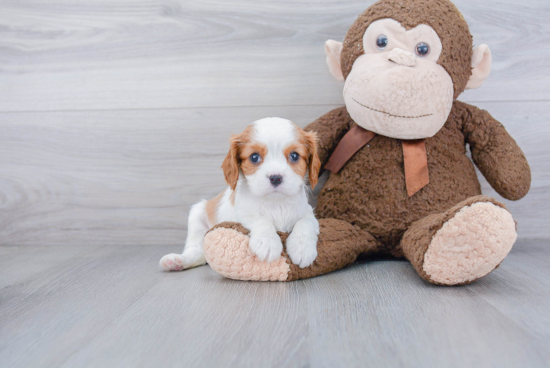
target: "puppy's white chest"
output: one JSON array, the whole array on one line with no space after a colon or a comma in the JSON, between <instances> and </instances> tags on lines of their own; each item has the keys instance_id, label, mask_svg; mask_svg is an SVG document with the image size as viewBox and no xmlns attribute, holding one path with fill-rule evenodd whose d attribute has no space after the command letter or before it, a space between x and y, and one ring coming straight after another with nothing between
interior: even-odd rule
<instances>
[{"instance_id":1,"label":"puppy's white chest","mask_svg":"<svg viewBox=\"0 0 550 368\"><path fill-rule=\"evenodd\" d=\"M295 224L303 215L303 213L299 213L298 209L293 206L289 207L274 208L270 214L274 225L277 231L287 232L291 232Z\"/></svg>"},{"instance_id":2,"label":"puppy's white chest","mask_svg":"<svg viewBox=\"0 0 550 368\"><path fill-rule=\"evenodd\" d=\"M291 203L270 203L263 206L260 211L262 215L272 220L273 224L278 231L287 232L291 232L295 224L300 218L304 216L303 210L301 207Z\"/></svg>"},{"instance_id":3,"label":"puppy's white chest","mask_svg":"<svg viewBox=\"0 0 550 368\"><path fill-rule=\"evenodd\" d=\"M306 199L302 198L295 198L292 200L287 199L279 201L264 201L260 200L250 201L245 201L248 203L242 203L238 210L238 217L253 217L260 216L266 218L273 224L277 231L287 232L291 232L296 222L302 218L306 213L308 205Z\"/></svg>"}]
</instances>

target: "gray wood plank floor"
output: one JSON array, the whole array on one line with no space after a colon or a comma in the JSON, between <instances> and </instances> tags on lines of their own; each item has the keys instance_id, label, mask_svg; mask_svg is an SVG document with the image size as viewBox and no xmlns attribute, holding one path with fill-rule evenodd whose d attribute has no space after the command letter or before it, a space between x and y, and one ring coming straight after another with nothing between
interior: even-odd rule
<instances>
[{"instance_id":1,"label":"gray wood plank floor","mask_svg":"<svg viewBox=\"0 0 550 368\"><path fill-rule=\"evenodd\" d=\"M408 262L397 260L362 260L343 270L313 279L288 283L241 282L224 279L206 266L178 273L163 273L156 267L160 256L175 249L167 246L78 246L32 246L0 248L0 268L2 275L0 294L0 367L7 367L264 367L548 367L550 362L550 291L549 240L520 241L498 270L478 282L464 287L437 287L420 280Z\"/></svg>"}]
</instances>

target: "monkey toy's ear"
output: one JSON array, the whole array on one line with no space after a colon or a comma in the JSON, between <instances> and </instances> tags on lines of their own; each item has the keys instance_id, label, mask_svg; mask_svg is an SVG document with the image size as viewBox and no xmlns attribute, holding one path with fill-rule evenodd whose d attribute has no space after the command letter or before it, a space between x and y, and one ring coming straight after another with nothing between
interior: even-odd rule
<instances>
[{"instance_id":1,"label":"monkey toy's ear","mask_svg":"<svg viewBox=\"0 0 550 368\"><path fill-rule=\"evenodd\" d=\"M330 72L335 79L339 81L344 81L343 74L341 68L341 63L340 59L343 46L342 42L332 40L328 40L325 44L326 59Z\"/></svg>"},{"instance_id":2,"label":"monkey toy's ear","mask_svg":"<svg viewBox=\"0 0 550 368\"><path fill-rule=\"evenodd\" d=\"M466 86L466 89L472 89L479 88L487 78L490 74L492 62L492 57L491 52L489 48L486 44L482 44L473 49L472 64L472 74Z\"/></svg>"}]
</instances>

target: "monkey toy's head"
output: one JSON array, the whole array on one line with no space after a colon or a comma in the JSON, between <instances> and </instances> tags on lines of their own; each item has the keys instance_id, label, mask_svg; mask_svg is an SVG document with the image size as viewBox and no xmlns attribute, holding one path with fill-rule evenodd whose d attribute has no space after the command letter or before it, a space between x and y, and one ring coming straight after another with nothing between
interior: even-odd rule
<instances>
[{"instance_id":1,"label":"monkey toy's head","mask_svg":"<svg viewBox=\"0 0 550 368\"><path fill-rule=\"evenodd\" d=\"M369 7L350 28L343 43L330 40L326 43L327 62L332 75L337 79L345 82L343 95L346 107L351 117L359 126L378 134L399 139L420 139L434 136L446 122L454 101L465 89L479 87L488 76L491 68L491 54L487 45L481 45L472 50L472 38L467 23L454 5L446 0L381 0Z\"/></svg>"}]
</instances>

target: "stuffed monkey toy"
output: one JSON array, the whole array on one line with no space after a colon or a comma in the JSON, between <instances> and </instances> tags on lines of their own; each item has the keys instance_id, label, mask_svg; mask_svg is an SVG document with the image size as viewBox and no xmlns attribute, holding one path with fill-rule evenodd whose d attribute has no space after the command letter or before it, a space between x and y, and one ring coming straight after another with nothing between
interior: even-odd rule
<instances>
[{"instance_id":1,"label":"stuffed monkey toy","mask_svg":"<svg viewBox=\"0 0 550 368\"><path fill-rule=\"evenodd\" d=\"M332 75L345 83L343 91L345 106L331 111L305 128L318 134L318 151L323 168L332 172L319 195L316 211L320 224L317 258L311 266L302 269L292 263L286 253L273 263L259 262L248 248L248 230L235 223L223 223L210 230L204 240L205 256L211 267L225 277L242 280L288 281L321 275L349 265L361 254L388 255L407 258L422 278L434 284L457 285L473 282L494 270L510 251L516 239L516 223L504 205L493 198L482 196L473 163L477 166L494 189L505 198L516 201L526 195L530 187L530 169L524 154L502 125L487 112L457 100L463 90L479 87L488 76L491 68L491 53L487 45L480 45L473 49L473 41L467 23L454 5L446 0L381 0L369 7L350 28L343 43L330 40L326 44L327 62ZM474 163L466 155L467 144ZM288 234L280 234L283 244Z\"/></svg>"}]
</instances>

